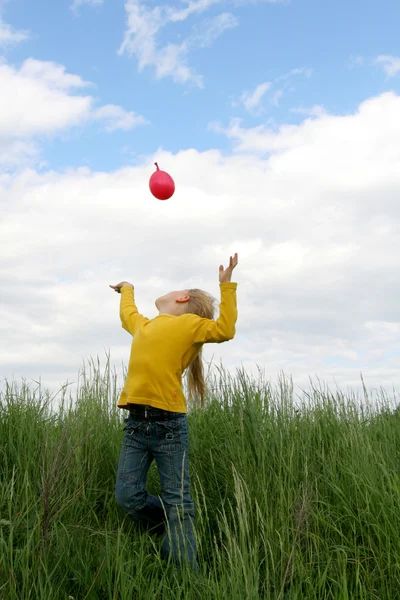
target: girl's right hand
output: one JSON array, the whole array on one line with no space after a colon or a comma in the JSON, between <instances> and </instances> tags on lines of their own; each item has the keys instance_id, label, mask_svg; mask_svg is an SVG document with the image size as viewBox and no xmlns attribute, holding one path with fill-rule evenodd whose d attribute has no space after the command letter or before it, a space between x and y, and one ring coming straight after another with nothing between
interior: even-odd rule
<instances>
[{"instance_id":1,"label":"girl's right hand","mask_svg":"<svg viewBox=\"0 0 400 600\"><path fill-rule=\"evenodd\" d=\"M134 287L133 284L130 283L126 281L123 281L116 285L109 285L109 287L113 289L118 293L120 293L122 285L123 286L129 286L133 288Z\"/></svg>"},{"instance_id":2,"label":"girl's right hand","mask_svg":"<svg viewBox=\"0 0 400 600\"><path fill-rule=\"evenodd\" d=\"M228 267L225 270L223 266L224 265L220 265L219 270L219 279L220 283L230 282L233 270L237 265L238 263L238 253L235 253L233 257L231 255Z\"/></svg>"}]
</instances>

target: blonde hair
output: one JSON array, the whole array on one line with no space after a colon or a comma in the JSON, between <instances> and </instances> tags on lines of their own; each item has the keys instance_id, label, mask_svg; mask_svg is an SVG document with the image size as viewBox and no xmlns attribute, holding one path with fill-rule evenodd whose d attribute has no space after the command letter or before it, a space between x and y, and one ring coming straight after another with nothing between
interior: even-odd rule
<instances>
[{"instance_id":1,"label":"blonde hair","mask_svg":"<svg viewBox=\"0 0 400 600\"><path fill-rule=\"evenodd\" d=\"M205 404L205 397L206 387L204 373L204 369L202 357L202 350L199 352L188 368L188 390L190 398L194 398L196 394L200 396L201 402L203 408ZM187 312L195 314L202 318L213 319L215 311L215 299L210 295L199 289L191 289L187 291L190 298L187 305Z\"/></svg>"}]
</instances>

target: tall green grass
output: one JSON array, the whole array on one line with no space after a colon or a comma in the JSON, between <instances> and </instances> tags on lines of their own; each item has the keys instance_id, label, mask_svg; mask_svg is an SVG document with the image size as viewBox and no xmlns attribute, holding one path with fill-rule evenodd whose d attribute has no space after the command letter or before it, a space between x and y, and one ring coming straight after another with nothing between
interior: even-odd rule
<instances>
[{"instance_id":1,"label":"tall green grass","mask_svg":"<svg viewBox=\"0 0 400 600\"><path fill-rule=\"evenodd\" d=\"M195 501L200 573L172 568L159 557L159 538L148 534L118 508L114 499L114 485L121 442L124 411L116 408L117 384L108 362L104 371L92 360L73 399L63 388L55 411L53 397L39 386L6 383L0 397L0 600L95 600L222 599L226 600L365 599L393 600L400 597L400 414L382 405L377 407L358 399L311 386L299 404L288 380L282 378L275 386L239 371L234 378L222 370L214 377L213 393L204 411L193 407L189 415L191 452L190 465L193 497ZM158 475L154 464L149 473L149 490L159 493Z\"/></svg>"}]
</instances>

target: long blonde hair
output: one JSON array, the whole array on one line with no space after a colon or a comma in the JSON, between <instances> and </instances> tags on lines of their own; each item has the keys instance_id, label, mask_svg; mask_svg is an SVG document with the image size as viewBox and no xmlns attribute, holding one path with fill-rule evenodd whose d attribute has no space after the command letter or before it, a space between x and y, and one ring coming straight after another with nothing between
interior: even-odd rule
<instances>
[{"instance_id":1,"label":"long blonde hair","mask_svg":"<svg viewBox=\"0 0 400 600\"><path fill-rule=\"evenodd\" d=\"M201 406L204 407L205 403L206 384L204 374L204 369L202 357L202 351L200 351L188 368L188 390L190 398L194 398L197 394L201 400ZM213 319L215 311L215 299L210 295L199 289L191 289L187 291L190 298L187 305L187 312L195 314L202 318Z\"/></svg>"}]
</instances>

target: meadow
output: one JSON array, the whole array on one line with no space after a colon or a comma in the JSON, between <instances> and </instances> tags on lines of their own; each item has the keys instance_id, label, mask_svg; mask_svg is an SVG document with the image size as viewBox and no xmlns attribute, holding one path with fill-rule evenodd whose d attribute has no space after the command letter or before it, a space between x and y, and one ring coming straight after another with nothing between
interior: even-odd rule
<instances>
[{"instance_id":1,"label":"meadow","mask_svg":"<svg viewBox=\"0 0 400 600\"><path fill-rule=\"evenodd\" d=\"M114 486L125 412L117 408L117 375L92 360L81 374L74 398L65 386L55 400L40 384L4 382L0 398L0 600L212 600L323 600L394 600L400 597L400 411L393 410L387 397L372 403L366 391L362 398L310 384L299 404L289 378L282 377L274 384L239 371L233 377L221 368L216 372L206 408L191 407L189 418L191 451L190 462L192 493L195 502L200 571L177 570L159 558L159 537L144 532L114 501ZM154 463L149 474L149 489L156 494L160 488Z\"/></svg>"}]
</instances>

